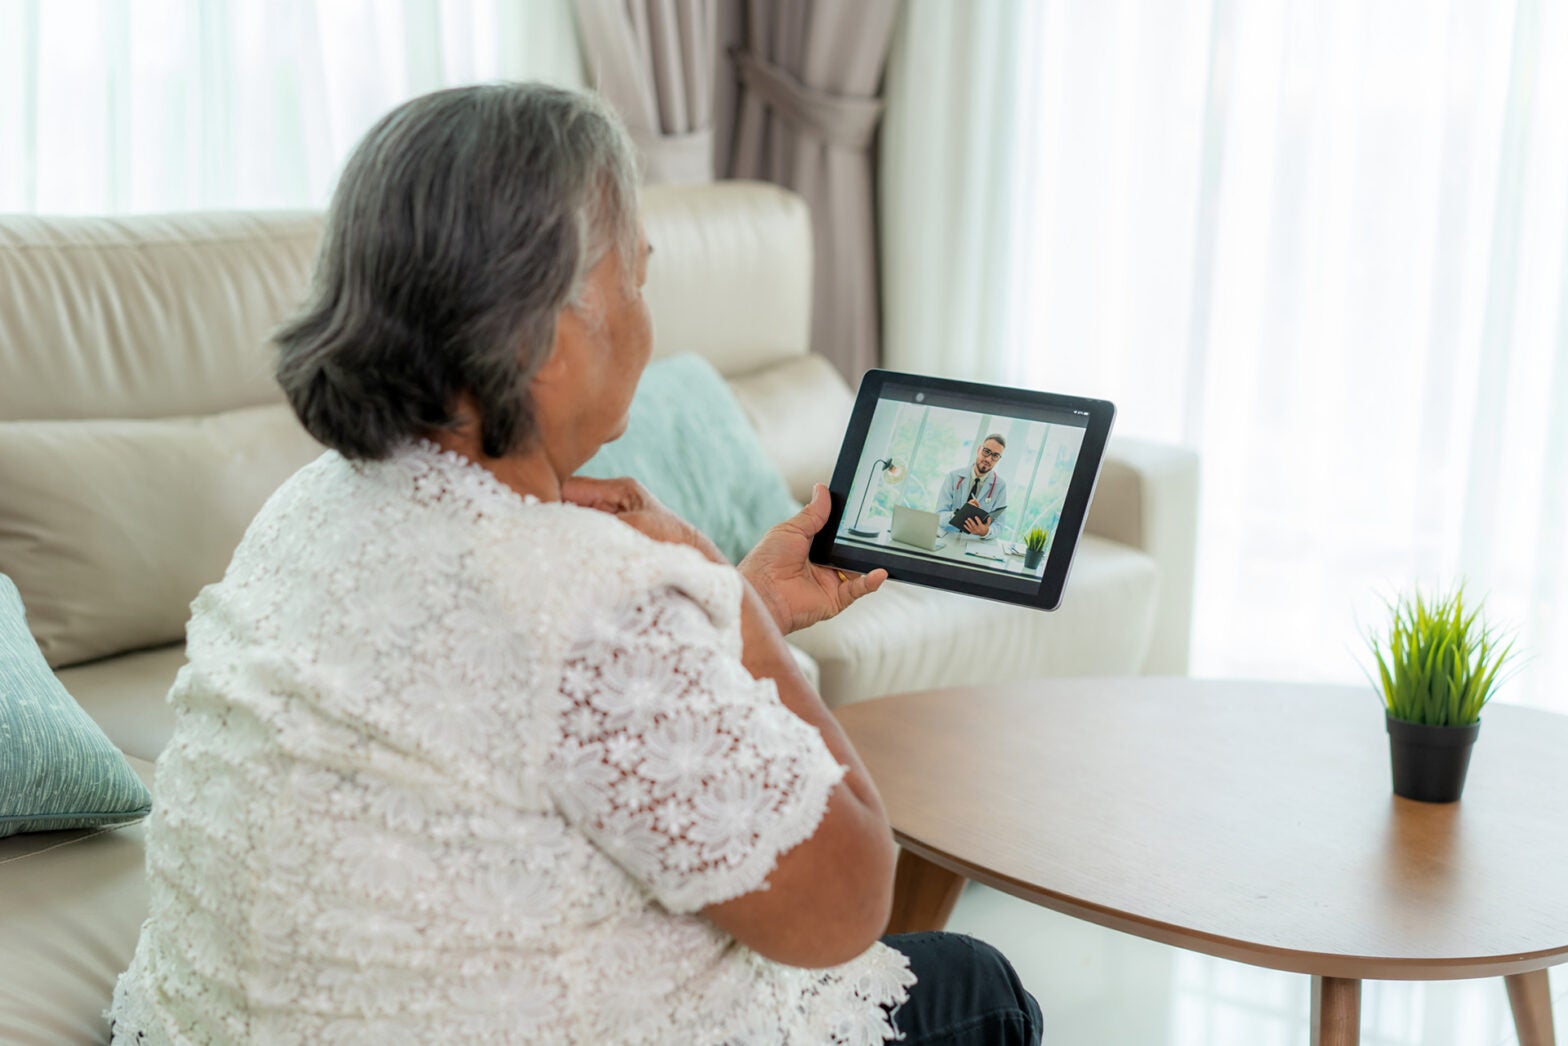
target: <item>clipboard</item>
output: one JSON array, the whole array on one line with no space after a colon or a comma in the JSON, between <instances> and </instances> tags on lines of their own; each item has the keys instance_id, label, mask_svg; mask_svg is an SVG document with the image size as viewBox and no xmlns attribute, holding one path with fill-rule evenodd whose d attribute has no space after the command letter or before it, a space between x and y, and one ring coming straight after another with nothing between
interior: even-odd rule
<instances>
[{"instance_id":1,"label":"clipboard","mask_svg":"<svg viewBox=\"0 0 1568 1046\"><path fill-rule=\"evenodd\" d=\"M974 519L981 523L989 525L992 516L977 507L966 502L955 511L948 523L959 531L967 533L964 524L968 519Z\"/></svg>"}]
</instances>

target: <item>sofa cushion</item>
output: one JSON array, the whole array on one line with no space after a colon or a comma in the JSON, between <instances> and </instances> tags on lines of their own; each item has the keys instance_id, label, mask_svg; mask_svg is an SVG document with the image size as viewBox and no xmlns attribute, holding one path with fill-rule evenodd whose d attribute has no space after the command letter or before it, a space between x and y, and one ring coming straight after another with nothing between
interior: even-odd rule
<instances>
[{"instance_id":1,"label":"sofa cushion","mask_svg":"<svg viewBox=\"0 0 1568 1046\"><path fill-rule=\"evenodd\" d=\"M729 384L770 457L784 477L792 495L803 502L809 499L814 483L829 483L854 404L854 396L836 369L822 356L808 353L740 376L729 375Z\"/></svg>"},{"instance_id":2,"label":"sofa cushion","mask_svg":"<svg viewBox=\"0 0 1568 1046\"><path fill-rule=\"evenodd\" d=\"M107 1041L107 1025L102 1015L119 974L129 965L147 908L142 825L18 836L0 840L0 941L0 1043L86 1043ZM131 768L148 785L152 779L152 764L132 759Z\"/></svg>"},{"instance_id":3,"label":"sofa cushion","mask_svg":"<svg viewBox=\"0 0 1568 1046\"><path fill-rule=\"evenodd\" d=\"M236 410L204 417L149 420L19 421L0 423L0 550L0 569L11 576L22 594L38 644L51 665L63 665L182 639L190 602L202 586L221 577L246 526L269 495L292 473L321 452L284 404Z\"/></svg>"},{"instance_id":4,"label":"sofa cushion","mask_svg":"<svg viewBox=\"0 0 1568 1046\"><path fill-rule=\"evenodd\" d=\"M779 471L768 456L727 383L707 360L686 354L651 364L641 379L632 404L626 434L604 447L579 471L583 475L601 478L628 475L640 481L669 508L708 535L733 562L745 555L768 528L799 511Z\"/></svg>"},{"instance_id":5,"label":"sofa cushion","mask_svg":"<svg viewBox=\"0 0 1568 1046\"><path fill-rule=\"evenodd\" d=\"M711 361L724 376L748 373L809 351L813 253L811 215L804 199L778 186L760 182L722 181L701 186L654 186L644 190L642 207L647 238L655 252L649 257L644 295L652 313L655 356L696 353Z\"/></svg>"},{"instance_id":6,"label":"sofa cushion","mask_svg":"<svg viewBox=\"0 0 1568 1046\"><path fill-rule=\"evenodd\" d=\"M73 699L49 669L27 628L23 606L12 581L0 574L0 836L72 828L122 824L148 815L152 798L117 749Z\"/></svg>"},{"instance_id":7,"label":"sofa cushion","mask_svg":"<svg viewBox=\"0 0 1568 1046\"><path fill-rule=\"evenodd\" d=\"M197 416L284 400L273 376L269 332L302 302L323 224L319 213L277 211L75 217L0 214L0 374L0 420Z\"/></svg>"},{"instance_id":8,"label":"sofa cushion","mask_svg":"<svg viewBox=\"0 0 1568 1046\"><path fill-rule=\"evenodd\" d=\"M174 711L167 698L176 675L185 662L184 642L138 651L60 669L57 676L76 701L124 754L142 759L154 761L173 733Z\"/></svg>"},{"instance_id":9,"label":"sofa cushion","mask_svg":"<svg viewBox=\"0 0 1568 1046\"><path fill-rule=\"evenodd\" d=\"M979 680L992 684L1050 676L1137 674L1151 642L1157 593L1157 569L1153 560L1139 551L1086 534L1079 543L1060 610L1047 612L891 581L835 618L791 635L790 639L818 662L822 695L830 707L898 692L959 685Z\"/></svg>"}]
</instances>

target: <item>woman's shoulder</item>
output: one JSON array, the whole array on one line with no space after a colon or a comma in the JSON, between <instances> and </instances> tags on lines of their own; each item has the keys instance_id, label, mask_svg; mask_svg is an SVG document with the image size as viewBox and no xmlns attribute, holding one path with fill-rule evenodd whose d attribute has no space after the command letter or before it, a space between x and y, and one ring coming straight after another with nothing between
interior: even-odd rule
<instances>
[{"instance_id":1,"label":"woman's shoulder","mask_svg":"<svg viewBox=\"0 0 1568 1046\"><path fill-rule=\"evenodd\" d=\"M474 554L475 569L486 581L497 581L516 594L520 585L539 602L566 602L575 607L628 605L653 590L676 589L702 605L715 619L724 620L739 603L739 579L732 567L712 563L689 546L656 541L609 513L564 502L546 502L514 491L485 469L456 454L422 442L401 453L395 467L415 477L414 503L441 505L449 519L473 526L464 542Z\"/></svg>"},{"instance_id":2,"label":"woman's shoulder","mask_svg":"<svg viewBox=\"0 0 1568 1046\"><path fill-rule=\"evenodd\" d=\"M675 589L701 605L714 617L728 619L730 606L739 609L739 575L728 565L713 563L692 547L654 540L610 514L570 504L534 502L517 518L523 529L499 551L531 577L544 581L550 591L567 594L574 601L623 606L639 601L653 591Z\"/></svg>"},{"instance_id":3,"label":"woman's shoulder","mask_svg":"<svg viewBox=\"0 0 1568 1046\"><path fill-rule=\"evenodd\" d=\"M654 541L612 515L576 505L547 502L516 492L478 464L427 443L416 443L377 461L354 461L330 451L288 480L258 519L239 558L242 562L330 565L335 573L356 565L378 575L393 563L410 584L422 584L433 570L478 594L484 590L504 589L508 602L573 607L624 605L657 588L676 588L722 619L739 601L739 582L732 568L711 563L693 548Z\"/></svg>"}]
</instances>

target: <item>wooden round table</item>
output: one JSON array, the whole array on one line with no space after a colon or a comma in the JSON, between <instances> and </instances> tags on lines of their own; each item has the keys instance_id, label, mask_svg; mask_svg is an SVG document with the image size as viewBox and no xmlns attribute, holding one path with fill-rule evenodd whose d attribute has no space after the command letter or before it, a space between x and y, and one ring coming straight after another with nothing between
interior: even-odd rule
<instances>
[{"instance_id":1,"label":"wooden round table","mask_svg":"<svg viewBox=\"0 0 1568 1046\"><path fill-rule=\"evenodd\" d=\"M902 847L890 933L942 927L968 878L1074 917L1174 946L1313 977L1313 1043L1357 1043L1361 979L1455 979L1504 975L1522 1046L1554 1043L1547 967L1568 960L1568 717L1494 704L1486 710L1462 801L1430 805L1393 796L1382 709L1370 688L1146 677L1042 681L985 689L960 688L895 696L841 707L835 712L867 764Z\"/></svg>"}]
</instances>

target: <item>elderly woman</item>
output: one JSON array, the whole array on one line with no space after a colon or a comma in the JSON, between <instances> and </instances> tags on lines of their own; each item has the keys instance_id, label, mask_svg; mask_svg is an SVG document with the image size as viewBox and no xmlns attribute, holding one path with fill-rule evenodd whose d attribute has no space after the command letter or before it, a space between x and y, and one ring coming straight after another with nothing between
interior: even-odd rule
<instances>
[{"instance_id":1,"label":"elderly woman","mask_svg":"<svg viewBox=\"0 0 1568 1046\"><path fill-rule=\"evenodd\" d=\"M782 633L831 615L881 584L882 573L846 580L805 561L809 538L826 520L825 490L736 567L632 481L593 482L572 475L602 444L619 436L652 340L641 289L650 250L641 233L631 150L618 121L593 98L534 85L490 85L419 97L384 118L355 150L334 196L309 307L279 334L278 378L305 427L331 450L287 481L255 519L223 580L198 596L189 628L189 661L172 690L178 725L156 773L157 808L147 831L151 913L110 1010L116 1042L336 1042L829 1043L1038 1041L1038 1010L1000 955L969 939L939 933L876 941L889 911L894 846L875 790L858 758L790 656Z\"/></svg>"}]
</instances>

